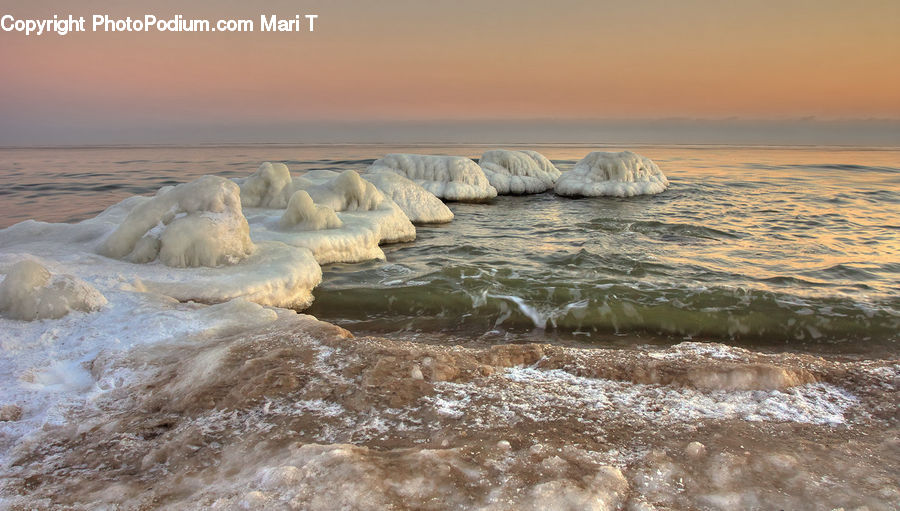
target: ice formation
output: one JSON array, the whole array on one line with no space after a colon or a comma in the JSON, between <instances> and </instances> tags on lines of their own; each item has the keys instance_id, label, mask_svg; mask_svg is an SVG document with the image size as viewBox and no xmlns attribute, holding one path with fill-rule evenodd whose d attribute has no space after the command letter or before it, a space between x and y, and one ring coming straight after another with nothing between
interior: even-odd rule
<instances>
[{"instance_id":1,"label":"ice formation","mask_svg":"<svg viewBox=\"0 0 900 511\"><path fill-rule=\"evenodd\" d=\"M306 190L299 190L292 195L285 211L279 220L279 224L283 229L316 230L340 228L343 224L332 208L315 204Z\"/></svg>"},{"instance_id":2,"label":"ice formation","mask_svg":"<svg viewBox=\"0 0 900 511\"><path fill-rule=\"evenodd\" d=\"M328 207L337 212L348 211L370 211L381 208L385 201L384 195L372 184L362 179L358 173L352 170L348 170L330 179L306 188L306 190L316 204Z\"/></svg>"},{"instance_id":3,"label":"ice formation","mask_svg":"<svg viewBox=\"0 0 900 511\"><path fill-rule=\"evenodd\" d=\"M373 184L383 193L397 204L400 208L414 224L446 223L452 221L454 216L451 210L436 196L413 181L399 174L393 172L375 170L377 171L364 173L362 177Z\"/></svg>"},{"instance_id":4,"label":"ice formation","mask_svg":"<svg viewBox=\"0 0 900 511\"><path fill-rule=\"evenodd\" d=\"M166 271L157 265L135 265L131 268L109 267L108 272L116 269L120 272L125 271L136 278L137 287L183 301L192 301L213 304L241 298L263 305L300 309L308 307L313 301L312 290L321 282L322 274L319 264L310 251L279 243L266 241L257 244L257 250L249 257L238 264L213 268L202 267L175 271Z\"/></svg>"},{"instance_id":5,"label":"ice formation","mask_svg":"<svg viewBox=\"0 0 900 511\"><path fill-rule=\"evenodd\" d=\"M6 276L0 284L0 313L11 319L31 321L42 319L57 319L73 311L81 311L88 312L97 310L107 303L106 298L91 285L71 275L53 275L42 265L32 259L25 259L6 269Z\"/></svg>"},{"instance_id":6,"label":"ice formation","mask_svg":"<svg viewBox=\"0 0 900 511\"><path fill-rule=\"evenodd\" d=\"M161 189L155 197L135 207L116 230L101 244L100 253L107 256L139 263L145 263L158 259L168 266L179 267L215 266L236 263L249 256L253 251L248 225L241 209L240 190L234 182L215 176L205 176L195 181Z\"/></svg>"},{"instance_id":7,"label":"ice formation","mask_svg":"<svg viewBox=\"0 0 900 511\"><path fill-rule=\"evenodd\" d=\"M528 150L517 151L497 149L485 152L480 159L479 163L492 186L502 195L509 194L519 195L540 193L553 188L561 173L547 158L537 152Z\"/></svg>"},{"instance_id":8,"label":"ice formation","mask_svg":"<svg viewBox=\"0 0 900 511\"><path fill-rule=\"evenodd\" d=\"M384 254L378 245L413 240L416 235L415 228L403 211L371 183L362 179L359 174L351 170L340 173L320 169L293 179L295 195L291 200L292 204L276 219L270 210L245 210L255 241L275 241L291 246L310 250L318 264L340 262L357 262L375 259L384 259ZM309 219L298 223L292 223L301 218ZM297 214L302 208L304 214Z\"/></svg>"},{"instance_id":9,"label":"ice formation","mask_svg":"<svg viewBox=\"0 0 900 511\"><path fill-rule=\"evenodd\" d=\"M126 286L184 301L194 301L213 304L241 297L263 305L299 308L307 307L312 301L312 289L321 282L321 267L308 249L263 239L251 243L249 224L242 213L238 184L212 175L192 182L162 189L153 197L131 197L109 208L96 217L76 224L53 224L25 221L3 230L0 239L0 260L34 253L65 266L66 271L88 282L106 295L109 289ZM264 210L276 228L283 210Z\"/></svg>"},{"instance_id":10,"label":"ice formation","mask_svg":"<svg viewBox=\"0 0 900 511\"><path fill-rule=\"evenodd\" d=\"M293 184L291 175L287 166L282 163L263 162L254 174L239 181L241 204L246 207L254 207L284 209L287 205L293 193Z\"/></svg>"},{"instance_id":11,"label":"ice formation","mask_svg":"<svg viewBox=\"0 0 900 511\"><path fill-rule=\"evenodd\" d=\"M578 162L573 170L562 173L555 185L555 193L565 196L609 196L628 197L637 195L656 194L665 190L668 186L668 180L655 163L649 159L629 151L616 153L604 152L592 152Z\"/></svg>"},{"instance_id":12,"label":"ice formation","mask_svg":"<svg viewBox=\"0 0 900 511\"><path fill-rule=\"evenodd\" d=\"M368 169L367 173L384 171L397 173L414 181L439 198L452 201L482 201L492 199L497 195L497 191L489 182L481 168L472 160L464 157L409 154L389 154L375 161Z\"/></svg>"}]
</instances>

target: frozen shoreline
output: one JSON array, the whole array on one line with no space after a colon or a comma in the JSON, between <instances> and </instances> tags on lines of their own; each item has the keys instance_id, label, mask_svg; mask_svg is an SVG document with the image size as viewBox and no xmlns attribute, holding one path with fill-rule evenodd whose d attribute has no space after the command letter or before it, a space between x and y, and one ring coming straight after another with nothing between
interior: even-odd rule
<instances>
[{"instance_id":1,"label":"frozen shoreline","mask_svg":"<svg viewBox=\"0 0 900 511\"><path fill-rule=\"evenodd\" d=\"M160 190L155 197L133 197L78 225L27 221L0 231L0 291L4 313L0 343L0 509L124 507L128 508L467 509L620 509L847 508L886 509L900 497L900 446L897 411L900 364L891 349L890 325L897 320L890 305L862 312L816 301L718 286L686 289L642 277L645 265L677 281L683 266L667 267L647 259L605 259L609 245L645 236L652 242L633 249L638 254L659 241L667 250L685 246L692 260L715 243L733 243L737 234L687 224L580 217L591 209L538 197L456 209L461 231L436 227L430 240L401 247L420 261L355 267L376 269L376 283L321 289L319 309L360 330L415 318L386 337L362 336L282 307L304 308L323 276L319 265L386 258L384 244L416 239L416 223L452 220L455 214L422 186L459 198L489 187L472 160L398 155L399 164L374 166L376 173L316 169L294 176L283 164L263 164L255 174L231 180L211 177ZM760 352L714 343L676 342L717 330L705 340L780 333L773 341L829 339L850 332L884 341L882 349L844 357L810 353ZM553 336L636 334L644 328L669 332L668 345L585 347L554 341ZM555 175L547 165L532 170L529 156L500 153L494 178L498 184L540 169L540 180ZM493 246L478 243L496 235L509 251L530 252L539 239L548 256L503 262ZM557 221L535 229L507 221L543 204ZM424 253L457 253L467 264L444 268ZM607 236L570 245L570 228ZM592 276L611 262L626 266L597 283ZM624 169L604 164L583 173L598 178ZM582 248L597 241L602 258ZM520 275L518 266L550 272ZM838 276L860 270L837 265Z\"/></svg>"},{"instance_id":2,"label":"frozen shoreline","mask_svg":"<svg viewBox=\"0 0 900 511\"><path fill-rule=\"evenodd\" d=\"M96 381L120 381L66 412L66 420L13 443L6 434L1 496L9 508L92 508L121 502L133 509L186 507L335 509L345 505L355 509L511 509L557 507L561 509L723 509L742 507L890 509L900 496L900 439L895 408L900 390L900 361L837 362L807 355L764 355L723 345L684 343L663 351L583 349L531 344L473 348L438 346L373 337L355 338L344 330L303 315L281 314L266 325L221 336L202 337L100 354L89 368Z\"/></svg>"}]
</instances>

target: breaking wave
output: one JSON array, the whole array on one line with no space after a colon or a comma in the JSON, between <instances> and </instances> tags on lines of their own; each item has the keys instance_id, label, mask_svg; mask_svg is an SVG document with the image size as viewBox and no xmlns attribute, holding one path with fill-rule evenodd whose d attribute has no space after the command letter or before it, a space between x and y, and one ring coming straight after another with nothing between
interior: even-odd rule
<instances>
[{"instance_id":1,"label":"breaking wave","mask_svg":"<svg viewBox=\"0 0 900 511\"><path fill-rule=\"evenodd\" d=\"M520 279L499 291L482 285L484 276L470 270L448 269L406 282L389 281L382 287L333 289L326 284L315 292L315 301L309 312L315 316L370 331L383 332L406 330L482 333L496 329L512 331L551 330L577 335L639 333L678 337L693 337L772 344L794 341L819 342L895 342L900 328L900 304L863 304L840 298L800 299L795 296L764 291L720 288L688 290L681 288L670 288L608 284L577 288L562 285L542 288Z\"/></svg>"}]
</instances>

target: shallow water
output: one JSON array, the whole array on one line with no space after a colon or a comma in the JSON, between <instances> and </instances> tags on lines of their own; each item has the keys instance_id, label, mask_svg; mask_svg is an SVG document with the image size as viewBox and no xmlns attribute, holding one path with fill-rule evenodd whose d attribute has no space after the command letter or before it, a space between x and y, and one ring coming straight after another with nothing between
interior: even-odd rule
<instances>
[{"instance_id":1,"label":"shallow water","mask_svg":"<svg viewBox=\"0 0 900 511\"><path fill-rule=\"evenodd\" d=\"M385 247L387 261L329 266L309 313L360 332L437 332L474 337L486 334L513 340L540 335L597 343L616 335L675 341L692 338L788 349L839 349L845 352L894 350L900 324L900 151L884 149L686 146L631 147L657 162L672 183L661 195L626 199L562 199L551 194L497 198L489 204L450 204L457 218L448 225L419 227L416 242ZM488 146L282 146L258 145L217 147L151 147L0 149L0 227L28 218L50 221L72 221L89 217L132 194L150 194L160 187L211 173L231 177L247 175L263 160L284 161L294 171L364 169L372 160L392 151L479 156ZM594 147L576 145L528 146L547 155L563 172Z\"/></svg>"}]
</instances>

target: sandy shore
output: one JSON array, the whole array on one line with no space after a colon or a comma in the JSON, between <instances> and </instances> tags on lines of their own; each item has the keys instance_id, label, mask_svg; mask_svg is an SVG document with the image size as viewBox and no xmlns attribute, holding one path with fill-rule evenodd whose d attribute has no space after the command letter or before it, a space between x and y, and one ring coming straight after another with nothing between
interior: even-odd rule
<instances>
[{"instance_id":1,"label":"sandy shore","mask_svg":"<svg viewBox=\"0 0 900 511\"><path fill-rule=\"evenodd\" d=\"M665 350L584 349L537 344L478 347L442 346L373 337L356 338L344 329L300 315L286 316L267 329L102 354L90 365L93 378L111 389L89 404L71 407L65 423L22 439L0 438L9 462L2 470L2 504L11 509L95 509L122 503L121 508L329 509L892 509L900 499L900 425L897 407L900 384L898 360L840 361L805 355L769 355L713 344L684 343ZM116 378L138 383L115 387Z\"/></svg>"}]
</instances>

